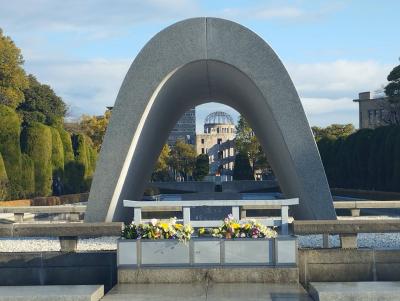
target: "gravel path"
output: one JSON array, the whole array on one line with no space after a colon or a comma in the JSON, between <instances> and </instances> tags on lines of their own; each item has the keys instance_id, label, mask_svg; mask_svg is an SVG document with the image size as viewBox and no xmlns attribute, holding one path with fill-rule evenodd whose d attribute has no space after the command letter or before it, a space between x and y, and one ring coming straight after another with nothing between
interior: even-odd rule
<instances>
[{"instance_id":1,"label":"gravel path","mask_svg":"<svg viewBox=\"0 0 400 301\"><path fill-rule=\"evenodd\" d=\"M0 239L0 252L31 252L54 251L60 251L60 244L58 238L16 238L12 239ZM388 249L400 249L400 233L371 233L366 234L358 234L358 246L361 248ZM78 239L77 251L83 252L86 251L112 250L116 250L118 237L100 237L102 238ZM322 247L322 235L309 235L305 236L299 236L299 248L318 248ZM331 235L329 239L331 247L340 247L340 241L338 235Z\"/></svg>"}]
</instances>

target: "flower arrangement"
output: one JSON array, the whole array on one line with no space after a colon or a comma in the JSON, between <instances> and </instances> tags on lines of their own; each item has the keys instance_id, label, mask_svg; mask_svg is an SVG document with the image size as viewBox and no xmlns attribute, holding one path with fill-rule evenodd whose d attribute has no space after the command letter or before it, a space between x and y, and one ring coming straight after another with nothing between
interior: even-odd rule
<instances>
[{"instance_id":1,"label":"flower arrangement","mask_svg":"<svg viewBox=\"0 0 400 301\"><path fill-rule=\"evenodd\" d=\"M228 215L224 220L223 224L218 228L208 230L201 227L198 232L199 236L210 234L214 237L221 238L229 239L236 238L276 238L278 233L274 230L258 222L254 219L249 220L244 223L240 224L237 220L234 219L232 215Z\"/></svg>"},{"instance_id":2,"label":"flower arrangement","mask_svg":"<svg viewBox=\"0 0 400 301\"><path fill-rule=\"evenodd\" d=\"M165 221L154 219L153 218L149 224L141 224L137 225L133 223L125 225L122 232L122 237L129 239L177 239L183 242L189 241L194 231L190 225L184 225L176 223L176 218L171 218L169 221Z\"/></svg>"}]
</instances>

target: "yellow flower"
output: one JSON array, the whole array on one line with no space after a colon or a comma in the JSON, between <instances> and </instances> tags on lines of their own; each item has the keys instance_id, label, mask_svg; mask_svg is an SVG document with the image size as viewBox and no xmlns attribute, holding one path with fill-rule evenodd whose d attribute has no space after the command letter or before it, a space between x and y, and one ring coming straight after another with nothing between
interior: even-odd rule
<instances>
[{"instance_id":1,"label":"yellow flower","mask_svg":"<svg viewBox=\"0 0 400 301\"><path fill-rule=\"evenodd\" d=\"M170 226L166 223L160 223L160 227L165 231L167 232L169 227Z\"/></svg>"},{"instance_id":2,"label":"yellow flower","mask_svg":"<svg viewBox=\"0 0 400 301\"><path fill-rule=\"evenodd\" d=\"M239 229L240 228L240 224L238 223L232 223L231 227L234 229Z\"/></svg>"},{"instance_id":3,"label":"yellow flower","mask_svg":"<svg viewBox=\"0 0 400 301\"><path fill-rule=\"evenodd\" d=\"M181 224L175 224L174 227L179 230L181 230L183 227L183 225Z\"/></svg>"}]
</instances>

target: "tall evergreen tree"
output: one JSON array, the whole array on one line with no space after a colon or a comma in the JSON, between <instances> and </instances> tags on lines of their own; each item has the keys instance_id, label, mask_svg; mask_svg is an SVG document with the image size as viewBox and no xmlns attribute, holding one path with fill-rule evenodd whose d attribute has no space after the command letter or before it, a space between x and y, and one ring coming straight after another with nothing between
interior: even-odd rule
<instances>
[{"instance_id":1,"label":"tall evergreen tree","mask_svg":"<svg viewBox=\"0 0 400 301\"><path fill-rule=\"evenodd\" d=\"M4 35L2 30L0 28L0 104L6 105L14 109L24 100L23 90L28 86L28 83L24 69L22 67L24 61L20 50L14 43L11 38Z\"/></svg>"}]
</instances>

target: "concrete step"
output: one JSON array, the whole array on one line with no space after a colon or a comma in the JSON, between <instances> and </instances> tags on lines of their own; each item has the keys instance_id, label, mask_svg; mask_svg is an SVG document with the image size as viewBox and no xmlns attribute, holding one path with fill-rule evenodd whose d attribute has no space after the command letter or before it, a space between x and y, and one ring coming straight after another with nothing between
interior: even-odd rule
<instances>
[{"instance_id":1,"label":"concrete step","mask_svg":"<svg viewBox=\"0 0 400 301\"><path fill-rule=\"evenodd\" d=\"M203 282L224 283L288 283L297 284L299 279L299 269L296 267L286 267L248 266L231 266L227 267L210 267L188 268L184 267L180 268L174 268L170 267L162 268L154 267L148 268L122 267L118 268L118 282L121 284L127 284L176 283L199 283Z\"/></svg>"},{"instance_id":2,"label":"concrete step","mask_svg":"<svg viewBox=\"0 0 400 301\"><path fill-rule=\"evenodd\" d=\"M387 282L380 281L376 282L310 282L310 294L315 301L346 301L350 300L355 301L393 301L400 300L400 282Z\"/></svg>"},{"instance_id":3,"label":"concrete step","mask_svg":"<svg viewBox=\"0 0 400 301\"><path fill-rule=\"evenodd\" d=\"M0 286L0 301L75 301L99 301L104 295L104 285L44 285L42 286Z\"/></svg>"},{"instance_id":4,"label":"concrete step","mask_svg":"<svg viewBox=\"0 0 400 301\"><path fill-rule=\"evenodd\" d=\"M119 284L106 294L102 301L129 301L133 300L138 301L230 301L287 301L312 301L301 285L295 284L272 284L250 283L212 283L208 284L205 283L201 284Z\"/></svg>"}]
</instances>

